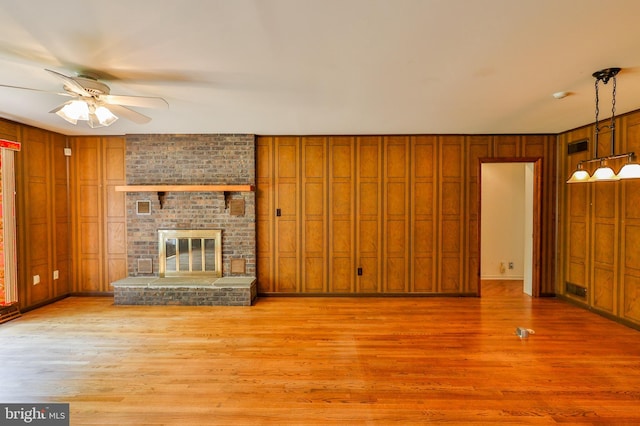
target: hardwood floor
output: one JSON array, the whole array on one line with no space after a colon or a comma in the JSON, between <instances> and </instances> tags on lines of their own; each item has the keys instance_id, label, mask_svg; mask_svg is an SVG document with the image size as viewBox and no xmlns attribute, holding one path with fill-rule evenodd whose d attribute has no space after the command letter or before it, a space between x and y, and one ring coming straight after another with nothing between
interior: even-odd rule
<instances>
[{"instance_id":1,"label":"hardwood floor","mask_svg":"<svg viewBox=\"0 0 640 426\"><path fill-rule=\"evenodd\" d=\"M252 307L114 306L111 298L67 298L0 325L0 403L70 402L71 425L242 425L265 424L289 425L332 424L372 425L442 423L459 424L640 424L640 332L558 300L511 297L455 298L262 298ZM518 325L536 330L534 335L523 341L513 333Z\"/></svg>"}]
</instances>

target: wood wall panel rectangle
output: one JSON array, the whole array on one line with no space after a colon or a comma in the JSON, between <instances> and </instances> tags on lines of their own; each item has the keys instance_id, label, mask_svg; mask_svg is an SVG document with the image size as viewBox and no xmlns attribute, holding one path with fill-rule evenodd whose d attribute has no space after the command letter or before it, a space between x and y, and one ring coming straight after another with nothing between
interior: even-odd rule
<instances>
[{"instance_id":1,"label":"wood wall panel rectangle","mask_svg":"<svg viewBox=\"0 0 640 426\"><path fill-rule=\"evenodd\" d=\"M30 129L25 135L27 139L24 146L29 145L28 150L30 156L26 157L28 170L28 177L30 182L38 181L39 182L45 182L48 177L48 167L49 163L48 158L48 142L49 140L45 132L34 129Z\"/></svg>"},{"instance_id":2,"label":"wood wall panel rectangle","mask_svg":"<svg viewBox=\"0 0 640 426\"><path fill-rule=\"evenodd\" d=\"M456 293L460 292L461 277L462 273L460 259L458 255L451 255L447 256L443 256L442 263L442 270L439 290L444 293Z\"/></svg>"},{"instance_id":3,"label":"wood wall panel rectangle","mask_svg":"<svg viewBox=\"0 0 640 426\"><path fill-rule=\"evenodd\" d=\"M460 215L462 211L462 207L461 203L462 199L462 185L458 182L444 182L440 184L442 189L441 196L441 214L444 216L456 216Z\"/></svg>"},{"instance_id":4,"label":"wood wall panel rectangle","mask_svg":"<svg viewBox=\"0 0 640 426\"><path fill-rule=\"evenodd\" d=\"M49 203L48 197L49 189L49 183L44 181L36 180L38 181L31 181L28 185L28 202L38 206L47 206ZM31 223L46 223L49 212L45 209L31 209L29 213L29 219Z\"/></svg>"},{"instance_id":5,"label":"wood wall panel rectangle","mask_svg":"<svg viewBox=\"0 0 640 426\"><path fill-rule=\"evenodd\" d=\"M401 293L406 293L408 288L408 280L406 274L406 260L404 256L400 257L392 256L388 255L386 265L386 284L385 288L386 292Z\"/></svg>"},{"instance_id":6,"label":"wood wall panel rectangle","mask_svg":"<svg viewBox=\"0 0 640 426\"><path fill-rule=\"evenodd\" d=\"M425 215L429 216L433 214L434 209L433 182L416 182L414 185L414 211L416 215L424 216Z\"/></svg>"},{"instance_id":7,"label":"wood wall panel rectangle","mask_svg":"<svg viewBox=\"0 0 640 426\"><path fill-rule=\"evenodd\" d=\"M280 179L286 178L295 179L298 177L298 169L299 161L297 157L297 139L290 137L276 138L277 154L277 177Z\"/></svg>"},{"instance_id":8,"label":"wood wall panel rectangle","mask_svg":"<svg viewBox=\"0 0 640 426\"><path fill-rule=\"evenodd\" d=\"M127 260L125 256L120 258L110 258L107 262L107 269L106 278L109 283L114 282L119 280L127 276Z\"/></svg>"},{"instance_id":9,"label":"wood wall panel rectangle","mask_svg":"<svg viewBox=\"0 0 640 426\"><path fill-rule=\"evenodd\" d=\"M349 293L353 292L353 261L351 256L347 256L333 255L331 262L331 266L329 270L331 275L329 291L335 293Z\"/></svg>"},{"instance_id":10,"label":"wood wall panel rectangle","mask_svg":"<svg viewBox=\"0 0 640 426\"><path fill-rule=\"evenodd\" d=\"M124 192L115 192L115 185L105 185L104 188L106 191L105 195L106 197L105 208L106 206L106 217L111 220L116 219L121 219L120 221L126 225L125 221L126 215L126 197Z\"/></svg>"},{"instance_id":11,"label":"wood wall panel rectangle","mask_svg":"<svg viewBox=\"0 0 640 426\"><path fill-rule=\"evenodd\" d=\"M107 244L106 251L107 255L121 255L126 256L127 245L126 242L126 224L121 222L112 222L106 224L106 240ZM121 277L122 278L127 277L125 276Z\"/></svg>"},{"instance_id":12,"label":"wood wall panel rectangle","mask_svg":"<svg viewBox=\"0 0 640 426\"><path fill-rule=\"evenodd\" d=\"M380 198L379 193L379 182L374 182L369 181L360 183L358 192L359 196L359 208L358 210L359 216L377 217L379 213L379 202Z\"/></svg>"},{"instance_id":13,"label":"wood wall panel rectangle","mask_svg":"<svg viewBox=\"0 0 640 426\"><path fill-rule=\"evenodd\" d=\"M318 219L307 219L305 222L304 243L304 254L307 256L311 255L318 256L322 256L326 247L324 235L325 233L324 229L325 225L324 221L321 217Z\"/></svg>"},{"instance_id":14,"label":"wood wall panel rectangle","mask_svg":"<svg viewBox=\"0 0 640 426\"><path fill-rule=\"evenodd\" d=\"M594 261L603 264L613 266L615 259L615 228L614 224L606 223L595 223L594 228Z\"/></svg>"},{"instance_id":15,"label":"wood wall panel rectangle","mask_svg":"<svg viewBox=\"0 0 640 426\"><path fill-rule=\"evenodd\" d=\"M304 185L304 212L305 216L322 216L324 212L325 191L324 182L320 181L307 181Z\"/></svg>"},{"instance_id":16,"label":"wood wall panel rectangle","mask_svg":"<svg viewBox=\"0 0 640 426\"><path fill-rule=\"evenodd\" d=\"M497 157L501 157L514 158L519 156L520 137L515 135L495 135L494 138L494 151Z\"/></svg>"},{"instance_id":17,"label":"wood wall panel rectangle","mask_svg":"<svg viewBox=\"0 0 640 426\"><path fill-rule=\"evenodd\" d=\"M323 256L312 257L310 256L305 256L304 275L304 282L303 280L304 287L301 291L313 293L325 292L325 270L326 272L325 260Z\"/></svg>"},{"instance_id":18,"label":"wood wall panel rectangle","mask_svg":"<svg viewBox=\"0 0 640 426\"><path fill-rule=\"evenodd\" d=\"M636 270L640 271L640 224L635 224L625 226L624 240L625 248L624 267L628 270Z\"/></svg>"},{"instance_id":19,"label":"wood wall panel rectangle","mask_svg":"<svg viewBox=\"0 0 640 426\"><path fill-rule=\"evenodd\" d=\"M433 179L434 175L434 166L435 148L437 141L437 137L433 136L415 136L412 140L414 165L414 179Z\"/></svg>"},{"instance_id":20,"label":"wood wall panel rectangle","mask_svg":"<svg viewBox=\"0 0 640 426\"><path fill-rule=\"evenodd\" d=\"M77 147L74 151L78 162L77 165L77 177L79 182L87 183L87 181L94 183L100 181L101 168L99 163L100 159L99 140L98 138L85 137L78 143Z\"/></svg>"},{"instance_id":21,"label":"wood wall panel rectangle","mask_svg":"<svg viewBox=\"0 0 640 426\"><path fill-rule=\"evenodd\" d=\"M101 287L101 259L97 257L84 256L80 263L80 268L82 280L79 284L79 291L88 292L95 292L100 291Z\"/></svg>"},{"instance_id":22,"label":"wood wall panel rectangle","mask_svg":"<svg viewBox=\"0 0 640 426\"><path fill-rule=\"evenodd\" d=\"M298 267L298 261L296 256L290 256L280 255L277 260L278 275L278 279L276 283L276 291L283 292L298 292L298 277L297 273Z\"/></svg>"},{"instance_id":23,"label":"wood wall panel rectangle","mask_svg":"<svg viewBox=\"0 0 640 426\"><path fill-rule=\"evenodd\" d=\"M430 256L424 256L416 255L414 258L414 272L415 276L413 282L413 292L425 292L430 293L438 290L434 287L432 278L433 276L433 258Z\"/></svg>"},{"instance_id":24,"label":"wood wall panel rectangle","mask_svg":"<svg viewBox=\"0 0 640 426\"><path fill-rule=\"evenodd\" d=\"M622 317L626 319L631 320L637 323L640 323L640 277L632 275L625 276L624 287L623 312Z\"/></svg>"},{"instance_id":25,"label":"wood wall panel rectangle","mask_svg":"<svg viewBox=\"0 0 640 426\"><path fill-rule=\"evenodd\" d=\"M357 291L361 293L379 293L380 291L379 285L380 279L378 275L379 269L379 260L377 255L375 256L369 257L365 255L361 255L359 259L359 264L362 269L363 273L362 275L358 277L358 286Z\"/></svg>"},{"instance_id":26,"label":"wood wall panel rectangle","mask_svg":"<svg viewBox=\"0 0 640 426\"><path fill-rule=\"evenodd\" d=\"M572 222L569 224L568 239L568 255L573 259L581 259L586 260L587 256L588 243L587 238L587 227L585 222Z\"/></svg>"},{"instance_id":27,"label":"wood wall panel rectangle","mask_svg":"<svg viewBox=\"0 0 640 426\"><path fill-rule=\"evenodd\" d=\"M594 272L593 291L594 295L593 306L610 313L614 313L614 302L615 298L614 291L615 291L614 284L614 271L610 268L603 268L595 267Z\"/></svg>"},{"instance_id":28,"label":"wood wall panel rectangle","mask_svg":"<svg viewBox=\"0 0 640 426\"><path fill-rule=\"evenodd\" d=\"M625 215L626 220L636 219L640 219L640 181L631 181L623 182L625 195L624 199Z\"/></svg>"},{"instance_id":29,"label":"wood wall panel rectangle","mask_svg":"<svg viewBox=\"0 0 640 426\"><path fill-rule=\"evenodd\" d=\"M586 185L569 185L566 190L567 190L569 200L568 201L568 211L570 216L579 218L583 221L587 213L587 208L588 204L585 202L587 199L587 191L590 187Z\"/></svg>"},{"instance_id":30,"label":"wood wall panel rectangle","mask_svg":"<svg viewBox=\"0 0 640 426\"><path fill-rule=\"evenodd\" d=\"M600 182L592 186L594 187L593 208L593 215L596 220L603 219L610 219L615 217L617 204L616 203L616 195L617 189L616 182Z\"/></svg>"},{"instance_id":31,"label":"wood wall panel rectangle","mask_svg":"<svg viewBox=\"0 0 640 426\"><path fill-rule=\"evenodd\" d=\"M445 181L449 178L462 178L462 171L461 164L463 156L461 140L455 137L443 137L441 141L441 158L440 160L442 177Z\"/></svg>"},{"instance_id":32,"label":"wood wall panel rectangle","mask_svg":"<svg viewBox=\"0 0 640 426\"><path fill-rule=\"evenodd\" d=\"M48 238L47 239L49 225L45 222L36 223L32 222L27 231L29 244L27 244L29 257L32 265L46 264L49 258L49 250L47 242Z\"/></svg>"}]
</instances>

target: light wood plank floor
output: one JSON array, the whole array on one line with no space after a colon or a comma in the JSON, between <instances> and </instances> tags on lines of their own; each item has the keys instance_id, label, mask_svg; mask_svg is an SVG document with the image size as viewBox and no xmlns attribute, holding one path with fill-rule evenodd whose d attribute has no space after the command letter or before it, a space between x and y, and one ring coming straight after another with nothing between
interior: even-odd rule
<instances>
[{"instance_id":1,"label":"light wood plank floor","mask_svg":"<svg viewBox=\"0 0 640 426\"><path fill-rule=\"evenodd\" d=\"M517 296L489 297L478 298L260 298L254 307L203 307L113 306L111 298L69 298L26 314L0 326L0 402L70 402L71 425L249 425L260 424L295 425L373 425L443 423L458 424L640 424L640 332L555 299L534 299ZM533 329L537 333L524 341L514 335L517 325Z\"/></svg>"}]
</instances>

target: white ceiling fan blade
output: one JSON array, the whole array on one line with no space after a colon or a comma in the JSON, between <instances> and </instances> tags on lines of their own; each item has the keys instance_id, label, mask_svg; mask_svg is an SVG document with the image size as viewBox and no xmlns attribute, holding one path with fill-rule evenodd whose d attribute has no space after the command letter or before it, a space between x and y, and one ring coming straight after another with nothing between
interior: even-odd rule
<instances>
[{"instance_id":1,"label":"white ceiling fan blade","mask_svg":"<svg viewBox=\"0 0 640 426\"><path fill-rule=\"evenodd\" d=\"M56 113L61 110L64 106L68 104L68 102L66 102L58 106L50 111L48 112L51 113Z\"/></svg>"},{"instance_id":2,"label":"white ceiling fan blade","mask_svg":"<svg viewBox=\"0 0 640 426\"><path fill-rule=\"evenodd\" d=\"M93 95L85 89L85 88L72 78L64 75L55 71L48 69L44 69L48 72L63 80L66 84L65 83L65 88L67 88L73 92L79 95L87 97L91 97Z\"/></svg>"},{"instance_id":3,"label":"white ceiling fan blade","mask_svg":"<svg viewBox=\"0 0 640 426\"><path fill-rule=\"evenodd\" d=\"M109 104L107 107L111 112L117 116L124 118L139 124L145 124L151 121L151 118L143 114L142 114L123 106L115 104Z\"/></svg>"},{"instance_id":4,"label":"white ceiling fan blade","mask_svg":"<svg viewBox=\"0 0 640 426\"><path fill-rule=\"evenodd\" d=\"M125 95L100 95L99 99L111 105L123 105L147 108L164 109L168 109L168 104L165 99L158 97L129 96Z\"/></svg>"},{"instance_id":5,"label":"white ceiling fan blade","mask_svg":"<svg viewBox=\"0 0 640 426\"><path fill-rule=\"evenodd\" d=\"M2 87L14 89L26 90L38 92L52 94L70 97L74 95L64 92L54 92L38 89L24 87L0 84L0 87Z\"/></svg>"}]
</instances>

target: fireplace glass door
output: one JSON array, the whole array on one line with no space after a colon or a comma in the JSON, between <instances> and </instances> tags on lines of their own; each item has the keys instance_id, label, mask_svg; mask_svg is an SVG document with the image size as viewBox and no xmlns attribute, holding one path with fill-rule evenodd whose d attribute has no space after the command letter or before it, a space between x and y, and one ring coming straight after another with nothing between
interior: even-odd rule
<instances>
[{"instance_id":1,"label":"fireplace glass door","mask_svg":"<svg viewBox=\"0 0 640 426\"><path fill-rule=\"evenodd\" d=\"M221 230L159 230L159 249L160 277L169 276L202 275L221 276L222 269L221 260Z\"/></svg>"}]
</instances>

